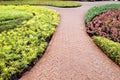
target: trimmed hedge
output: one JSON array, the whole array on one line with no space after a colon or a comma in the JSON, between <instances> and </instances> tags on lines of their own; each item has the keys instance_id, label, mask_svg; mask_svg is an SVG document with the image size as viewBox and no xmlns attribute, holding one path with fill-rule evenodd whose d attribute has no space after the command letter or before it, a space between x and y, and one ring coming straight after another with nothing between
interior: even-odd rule
<instances>
[{"instance_id":1,"label":"trimmed hedge","mask_svg":"<svg viewBox=\"0 0 120 80\"><path fill-rule=\"evenodd\" d=\"M20 11L20 12L23 11L33 14L33 17L32 17L28 20L27 21L25 20L22 21L22 25L19 27L12 29L8 31L4 31L0 33L0 80L16 80L13 76L19 75L18 76L22 73L24 69L28 68L29 64L38 56L42 55L42 54L47 46L48 44L47 40L50 39L51 36L55 30L56 25L58 25L59 19L59 14L55 11L42 7L24 6L0 6L0 9L5 10L10 10L12 9ZM28 16L27 14L26 16Z\"/></svg>"},{"instance_id":2,"label":"trimmed hedge","mask_svg":"<svg viewBox=\"0 0 120 80\"><path fill-rule=\"evenodd\" d=\"M0 5L37 5L50 6L59 7L66 8L75 7L79 7L82 5L80 3L68 1L37 1L31 0L33 1L2 1L1 0Z\"/></svg>"},{"instance_id":3,"label":"trimmed hedge","mask_svg":"<svg viewBox=\"0 0 120 80\"><path fill-rule=\"evenodd\" d=\"M42 2L41 5L45 5L52 6L65 8L76 7L80 7L82 5L80 3L67 1L45 1L47 2Z\"/></svg>"},{"instance_id":4,"label":"trimmed hedge","mask_svg":"<svg viewBox=\"0 0 120 80\"><path fill-rule=\"evenodd\" d=\"M116 42L113 41L103 37L98 36L94 36L93 39L94 41L97 45L98 46L106 53L108 57L109 57L114 61L120 66L120 43Z\"/></svg>"},{"instance_id":5,"label":"trimmed hedge","mask_svg":"<svg viewBox=\"0 0 120 80\"><path fill-rule=\"evenodd\" d=\"M33 15L34 14L23 11L15 10L14 9L8 10L0 9L0 21L4 21L11 20L19 18L31 18Z\"/></svg>"},{"instance_id":6,"label":"trimmed hedge","mask_svg":"<svg viewBox=\"0 0 120 80\"><path fill-rule=\"evenodd\" d=\"M26 19L26 21L33 17L33 14L28 12L16 10L10 9L12 10L8 10L0 9L0 32L2 32L2 31L11 29L22 26L22 21L25 21Z\"/></svg>"},{"instance_id":7,"label":"trimmed hedge","mask_svg":"<svg viewBox=\"0 0 120 80\"><path fill-rule=\"evenodd\" d=\"M99 15L100 14L108 11L109 10L119 9L120 8L120 4L107 4L109 5L97 6L93 7L89 9L85 17L85 22L87 22L91 21L94 17Z\"/></svg>"}]
</instances>

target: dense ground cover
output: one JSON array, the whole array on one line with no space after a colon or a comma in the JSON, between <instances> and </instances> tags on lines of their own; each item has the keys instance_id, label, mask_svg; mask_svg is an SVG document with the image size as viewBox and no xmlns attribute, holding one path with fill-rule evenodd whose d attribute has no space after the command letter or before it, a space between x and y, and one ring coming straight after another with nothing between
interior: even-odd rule
<instances>
[{"instance_id":1,"label":"dense ground cover","mask_svg":"<svg viewBox=\"0 0 120 80\"><path fill-rule=\"evenodd\" d=\"M57 12L46 8L41 7L25 6L0 6L0 18L0 23L2 23L3 21L4 25L0 27L5 29L2 29L4 30L0 32L0 80L7 80L11 79L12 80L16 80L17 77L14 76L18 75L19 76L30 64L36 57L42 55L42 54L47 46L48 44L47 40L48 41L55 30L55 28L59 21L58 15L60 15ZM11 20L13 25L14 22L17 25L11 28L8 26L11 25ZM18 23L16 23L16 20L18 20ZM6 16L2 14L7 14ZM20 23L19 23L19 19L20 19ZM19 25L17 24L21 24ZM3 11L5 12L2 12ZM21 19L22 18L24 19ZM7 28L4 28L5 27Z\"/></svg>"},{"instance_id":2,"label":"dense ground cover","mask_svg":"<svg viewBox=\"0 0 120 80\"><path fill-rule=\"evenodd\" d=\"M28 20L33 17L33 14L28 12L16 10L10 9L12 10L8 10L0 9L0 32L3 32L1 31L12 29L17 27L22 26L22 21L24 20Z\"/></svg>"},{"instance_id":3,"label":"dense ground cover","mask_svg":"<svg viewBox=\"0 0 120 80\"><path fill-rule=\"evenodd\" d=\"M86 26L86 30L88 34L92 37L93 37L94 42L107 54L110 58L118 64L120 65L120 48L119 50L120 44L120 14L119 16L120 10L120 4L109 4L111 5L106 5L102 6L94 7L88 10L88 11L85 18Z\"/></svg>"},{"instance_id":4,"label":"dense ground cover","mask_svg":"<svg viewBox=\"0 0 120 80\"><path fill-rule=\"evenodd\" d=\"M120 43L116 42L113 41L103 37L98 36L94 36L93 38L95 43L105 52L107 56L108 56L115 62L119 65L120 65Z\"/></svg>"},{"instance_id":5,"label":"dense ground cover","mask_svg":"<svg viewBox=\"0 0 120 80\"><path fill-rule=\"evenodd\" d=\"M37 5L50 6L60 7L65 8L73 7L77 7L81 6L81 4L76 2L66 1L38 1L34 0L30 1L26 1L22 0L24 1L2 1L1 0L0 5Z\"/></svg>"},{"instance_id":6,"label":"dense ground cover","mask_svg":"<svg viewBox=\"0 0 120 80\"><path fill-rule=\"evenodd\" d=\"M85 22L87 22L91 21L94 17L99 15L100 14L108 11L109 10L119 9L120 8L120 4L107 4L109 5L97 6L93 7L90 9L88 11L85 18Z\"/></svg>"}]
</instances>

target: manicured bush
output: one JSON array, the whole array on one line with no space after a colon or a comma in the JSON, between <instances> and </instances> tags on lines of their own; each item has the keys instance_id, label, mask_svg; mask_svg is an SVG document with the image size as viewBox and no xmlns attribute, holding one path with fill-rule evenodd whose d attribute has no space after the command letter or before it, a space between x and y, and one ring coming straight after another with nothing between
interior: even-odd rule
<instances>
[{"instance_id":1,"label":"manicured bush","mask_svg":"<svg viewBox=\"0 0 120 80\"><path fill-rule=\"evenodd\" d=\"M46 1L41 3L43 5L53 6L58 7L68 8L67 7L69 8L70 7L77 7L81 6L81 4L76 2L64 1Z\"/></svg>"},{"instance_id":2,"label":"manicured bush","mask_svg":"<svg viewBox=\"0 0 120 80\"><path fill-rule=\"evenodd\" d=\"M120 65L120 43L116 42L113 41L103 37L98 36L94 36L93 39L96 44L105 52L108 56L109 57L119 65Z\"/></svg>"},{"instance_id":3,"label":"manicured bush","mask_svg":"<svg viewBox=\"0 0 120 80\"><path fill-rule=\"evenodd\" d=\"M119 9L120 8L120 4L107 4L109 5L97 6L93 7L89 9L85 17L85 22L87 22L91 21L94 17L99 15L100 14L108 11L109 10Z\"/></svg>"},{"instance_id":4,"label":"manicured bush","mask_svg":"<svg viewBox=\"0 0 120 80\"><path fill-rule=\"evenodd\" d=\"M33 14L28 12L16 10L10 9L12 10L8 10L0 9L0 32L2 32L2 31L11 29L22 26L22 21L25 21L26 19L26 21L33 17Z\"/></svg>"},{"instance_id":5,"label":"manicured bush","mask_svg":"<svg viewBox=\"0 0 120 80\"><path fill-rule=\"evenodd\" d=\"M81 6L81 4L76 2L66 1L37 1L33 0L29 1L23 1L25 0L21 1L1 1L0 4L3 5L37 5L50 6L60 7L64 8L68 7L66 8L73 7L77 7Z\"/></svg>"},{"instance_id":6,"label":"manicured bush","mask_svg":"<svg viewBox=\"0 0 120 80\"><path fill-rule=\"evenodd\" d=\"M7 9L9 13L9 10L14 10L18 12L18 14L17 13L15 17L10 18L12 19L16 17L17 16L20 16L16 18L21 19L20 18L22 17L25 18L23 17L27 16L31 18L28 20L24 20L21 22L21 26L19 27L14 28L9 30L10 31L2 31L0 34L0 80L10 80L10 77L11 79L12 80L17 80L13 78L11 78L11 76L16 75L14 74L20 75L23 70L27 68L32 61L38 56L42 54L47 46L47 41L48 37L50 40L50 37L53 33L55 30L55 28L59 21L58 15L60 15L57 12L46 8L41 7L25 6L0 6L0 10L1 9L6 11ZM23 13L28 15L18 15L20 13ZM13 14L9 14L10 17ZM5 19L6 21L6 18Z\"/></svg>"},{"instance_id":7,"label":"manicured bush","mask_svg":"<svg viewBox=\"0 0 120 80\"><path fill-rule=\"evenodd\" d=\"M16 10L12 9L10 10L0 9L0 21L4 21L9 20L20 18L29 18L33 16L33 15L34 14L30 13L23 11Z\"/></svg>"}]
</instances>

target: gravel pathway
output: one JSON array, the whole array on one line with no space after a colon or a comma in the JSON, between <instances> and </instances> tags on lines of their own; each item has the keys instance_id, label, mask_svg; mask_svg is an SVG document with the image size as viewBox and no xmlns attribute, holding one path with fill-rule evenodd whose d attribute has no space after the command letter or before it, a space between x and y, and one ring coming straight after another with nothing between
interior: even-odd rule
<instances>
[{"instance_id":1,"label":"gravel pathway","mask_svg":"<svg viewBox=\"0 0 120 80\"><path fill-rule=\"evenodd\" d=\"M60 14L61 20L60 24L57 28L55 33L51 41L47 50L44 55L38 62L30 71L25 73L24 76L19 80L120 80L120 68L114 63L97 47L92 40L87 34L85 31L85 27L84 20L85 14L90 7L95 5L99 5L109 3L107 2L102 2L98 3L97 1L96 3L90 2L92 3L84 2L80 2L84 5L82 7L74 8L62 8L48 7L56 10L61 13Z\"/></svg>"}]
</instances>

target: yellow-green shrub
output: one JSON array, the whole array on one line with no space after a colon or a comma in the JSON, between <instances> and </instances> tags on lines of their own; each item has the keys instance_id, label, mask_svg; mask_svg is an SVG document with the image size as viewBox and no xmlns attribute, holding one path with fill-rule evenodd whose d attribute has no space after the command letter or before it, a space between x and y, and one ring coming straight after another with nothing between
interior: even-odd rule
<instances>
[{"instance_id":1,"label":"yellow-green shrub","mask_svg":"<svg viewBox=\"0 0 120 80\"><path fill-rule=\"evenodd\" d=\"M59 17L58 16L59 14L55 11L42 7L24 6L0 6L0 9L8 10L12 9L21 11L25 11L29 13L33 14L33 18L32 16L29 20L23 20L22 23L21 27L19 27L12 29L8 31L4 31L0 33L0 80L9 80L11 78L11 80L15 80L10 77L15 74L20 74L24 69L28 67L28 66L35 58L43 53L48 44L46 40L52 35L55 30L55 28L59 21Z\"/></svg>"},{"instance_id":2,"label":"yellow-green shrub","mask_svg":"<svg viewBox=\"0 0 120 80\"><path fill-rule=\"evenodd\" d=\"M50 0L52 1L45 0L47 1L43 0L37 0L39 1L32 0L26 1L22 0L24 1L2 1L1 0L0 5L38 5L51 6L60 7L64 8L68 7L66 8L73 7L79 7L82 5L80 3L69 1L64 1Z\"/></svg>"},{"instance_id":3,"label":"yellow-green shrub","mask_svg":"<svg viewBox=\"0 0 120 80\"><path fill-rule=\"evenodd\" d=\"M116 42L113 41L103 37L98 36L94 36L93 39L94 41L97 45L98 46L106 53L108 57L109 57L119 65L120 65L120 43Z\"/></svg>"}]
</instances>

